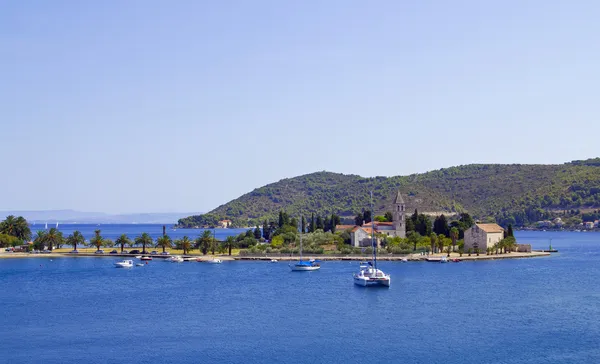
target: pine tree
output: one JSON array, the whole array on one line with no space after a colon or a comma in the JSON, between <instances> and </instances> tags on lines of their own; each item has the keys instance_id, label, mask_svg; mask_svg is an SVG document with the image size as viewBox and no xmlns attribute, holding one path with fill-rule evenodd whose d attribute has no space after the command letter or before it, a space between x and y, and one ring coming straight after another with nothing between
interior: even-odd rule
<instances>
[{"instance_id":1,"label":"pine tree","mask_svg":"<svg viewBox=\"0 0 600 364\"><path fill-rule=\"evenodd\" d=\"M355 218L355 225L360 226L364 225L363 224L363 213L358 213Z\"/></svg>"},{"instance_id":2,"label":"pine tree","mask_svg":"<svg viewBox=\"0 0 600 364\"><path fill-rule=\"evenodd\" d=\"M363 214L363 217L364 223L370 223L372 219L372 215L370 210L365 210Z\"/></svg>"},{"instance_id":3,"label":"pine tree","mask_svg":"<svg viewBox=\"0 0 600 364\"><path fill-rule=\"evenodd\" d=\"M387 222L392 222L393 220L393 215L392 213L388 211L389 212L385 212L384 217L385 218Z\"/></svg>"}]
</instances>

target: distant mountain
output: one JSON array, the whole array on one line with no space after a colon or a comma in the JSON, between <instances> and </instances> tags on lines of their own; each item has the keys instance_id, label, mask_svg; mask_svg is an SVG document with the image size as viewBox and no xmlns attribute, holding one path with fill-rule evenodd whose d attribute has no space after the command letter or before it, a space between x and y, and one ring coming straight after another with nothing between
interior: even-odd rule
<instances>
[{"instance_id":1,"label":"distant mountain","mask_svg":"<svg viewBox=\"0 0 600 364\"><path fill-rule=\"evenodd\" d=\"M119 224L136 223L140 224L163 223L176 223L180 218L200 213L148 213L126 214L110 214L94 212L84 212L72 210L46 210L44 211L4 211L0 212L0 217L3 218L9 215L22 216L30 222L47 223L90 223Z\"/></svg>"},{"instance_id":2,"label":"distant mountain","mask_svg":"<svg viewBox=\"0 0 600 364\"><path fill-rule=\"evenodd\" d=\"M350 218L369 206L369 191L373 191L375 212L381 214L390 209L396 191L400 190L404 196L408 212L417 209L421 212L453 213L467 212L481 219L493 219L504 224L511 223L518 226L547 218L548 212L569 209L590 209L600 207L600 158L555 165L477 164L452 167L420 174L405 176L367 178L355 175L321 172L286 179L258 188L203 215L190 216L179 221L179 225L188 227L210 224L227 217L239 226L251 225L264 220L275 220L279 211L284 210L291 216L305 215L308 219L312 214L326 216L333 213Z\"/></svg>"}]
</instances>

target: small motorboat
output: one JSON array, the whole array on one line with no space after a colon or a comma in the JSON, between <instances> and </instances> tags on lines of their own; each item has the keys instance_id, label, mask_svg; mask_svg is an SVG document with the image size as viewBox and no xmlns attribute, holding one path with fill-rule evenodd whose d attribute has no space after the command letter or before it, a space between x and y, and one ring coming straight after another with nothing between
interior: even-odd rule
<instances>
[{"instance_id":1,"label":"small motorboat","mask_svg":"<svg viewBox=\"0 0 600 364\"><path fill-rule=\"evenodd\" d=\"M276 263L279 261L276 259L271 259L270 262L272 263Z\"/></svg>"},{"instance_id":2,"label":"small motorboat","mask_svg":"<svg viewBox=\"0 0 600 364\"><path fill-rule=\"evenodd\" d=\"M194 257L187 257L182 259L184 259L184 261L197 261L198 258Z\"/></svg>"},{"instance_id":3,"label":"small motorboat","mask_svg":"<svg viewBox=\"0 0 600 364\"><path fill-rule=\"evenodd\" d=\"M454 258L450 261L455 262L460 262L461 260L457 258Z\"/></svg>"},{"instance_id":4,"label":"small motorboat","mask_svg":"<svg viewBox=\"0 0 600 364\"><path fill-rule=\"evenodd\" d=\"M124 261L116 262L114 263L115 267L120 268L128 268L133 267L133 261L131 260L122 260Z\"/></svg>"},{"instance_id":5,"label":"small motorboat","mask_svg":"<svg viewBox=\"0 0 600 364\"><path fill-rule=\"evenodd\" d=\"M440 263L447 263L448 261L447 257L445 256L441 256L440 261Z\"/></svg>"},{"instance_id":6,"label":"small motorboat","mask_svg":"<svg viewBox=\"0 0 600 364\"><path fill-rule=\"evenodd\" d=\"M221 264L222 262L222 260L218 258L214 258L210 260L209 259L208 263L215 264Z\"/></svg>"},{"instance_id":7,"label":"small motorboat","mask_svg":"<svg viewBox=\"0 0 600 364\"><path fill-rule=\"evenodd\" d=\"M408 262L408 259L407 258L403 258L402 257L401 262Z\"/></svg>"},{"instance_id":8,"label":"small motorboat","mask_svg":"<svg viewBox=\"0 0 600 364\"><path fill-rule=\"evenodd\" d=\"M166 259L166 261L175 263L179 263L184 262L184 260L181 256L175 255L176 256L172 256Z\"/></svg>"},{"instance_id":9,"label":"small motorboat","mask_svg":"<svg viewBox=\"0 0 600 364\"><path fill-rule=\"evenodd\" d=\"M152 257L146 256L142 256L140 259L143 261L151 261L152 259Z\"/></svg>"},{"instance_id":10,"label":"small motorboat","mask_svg":"<svg viewBox=\"0 0 600 364\"><path fill-rule=\"evenodd\" d=\"M145 265L141 263L136 263L136 266L140 267Z\"/></svg>"},{"instance_id":11,"label":"small motorboat","mask_svg":"<svg viewBox=\"0 0 600 364\"><path fill-rule=\"evenodd\" d=\"M134 257L137 259L141 259L143 257L140 255Z\"/></svg>"}]
</instances>

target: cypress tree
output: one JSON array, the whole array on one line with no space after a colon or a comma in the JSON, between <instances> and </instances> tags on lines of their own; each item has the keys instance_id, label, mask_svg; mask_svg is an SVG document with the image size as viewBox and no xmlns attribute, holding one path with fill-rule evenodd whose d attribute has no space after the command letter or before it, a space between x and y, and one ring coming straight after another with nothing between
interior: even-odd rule
<instances>
[{"instance_id":1,"label":"cypress tree","mask_svg":"<svg viewBox=\"0 0 600 364\"><path fill-rule=\"evenodd\" d=\"M306 229L306 221L304 216L302 214L301 221L301 233L305 233Z\"/></svg>"},{"instance_id":2,"label":"cypress tree","mask_svg":"<svg viewBox=\"0 0 600 364\"><path fill-rule=\"evenodd\" d=\"M254 238L258 240L261 238L261 230L259 226L256 226L255 230L254 231Z\"/></svg>"},{"instance_id":3,"label":"cypress tree","mask_svg":"<svg viewBox=\"0 0 600 364\"><path fill-rule=\"evenodd\" d=\"M514 237L513 228L512 229L512 224L509 224L508 227L508 234L507 232L508 237Z\"/></svg>"},{"instance_id":4,"label":"cypress tree","mask_svg":"<svg viewBox=\"0 0 600 364\"><path fill-rule=\"evenodd\" d=\"M319 216L317 216L316 225L316 229L322 229L324 228L322 218Z\"/></svg>"},{"instance_id":5,"label":"cypress tree","mask_svg":"<svg viewBox=\"0 0 600 364\"><path fill-rule=\"evenodd\" d=\"M266 220L264 220L263 224L262 235L265 240L268 240L269 236L269 230L268 225Z\"/></svg>"},{"instance_id":6,"label":"cypress tree","mask_svg":"<svg viewBox=\"0 0 600 364\"><path fill-rule=\"evenodd\" d=\"M309 229L309 230L311 233L315 231L315 220L314 213L312 213L310 226Z\"/></svg>"}]
</instances>

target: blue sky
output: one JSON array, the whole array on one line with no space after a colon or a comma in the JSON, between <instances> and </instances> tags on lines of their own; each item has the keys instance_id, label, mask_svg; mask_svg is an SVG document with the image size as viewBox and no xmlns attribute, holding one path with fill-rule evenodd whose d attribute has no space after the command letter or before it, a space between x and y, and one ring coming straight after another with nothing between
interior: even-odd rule
<instances>
[{"instance_id":1,"label":"blue sky","mask_svg":"<svg viewBox=\"0 0 600 364\"><path fill-rule=\"evenodd\" d=\"M262 185L284 178L323 170L367 176L408 174L468 163L555 163L600 156L598 117L600 1L350 1L15 1L0 1L0 41L2 72L0 87L0 148L5 164L0 190L4 191L0 209L72 209L118 213L147 212L206 211Z\"/></svg>"}]
</instances>

